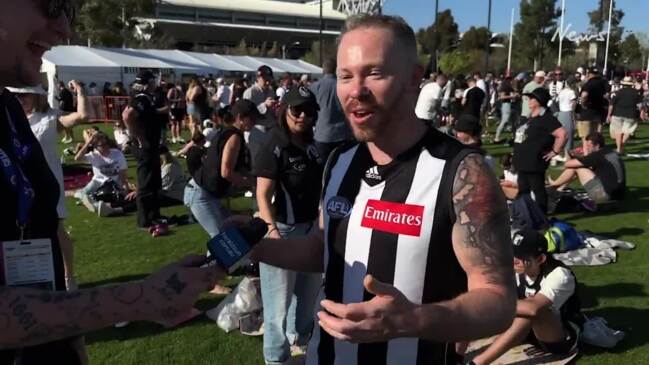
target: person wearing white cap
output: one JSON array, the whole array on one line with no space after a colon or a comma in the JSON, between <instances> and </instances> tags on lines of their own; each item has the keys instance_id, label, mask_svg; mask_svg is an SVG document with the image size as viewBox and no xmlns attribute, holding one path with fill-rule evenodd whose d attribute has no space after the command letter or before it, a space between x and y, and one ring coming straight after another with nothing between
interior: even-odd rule
<instances>
[{"instance_id":1,"label":"person wearing white cap","mask_svg":"<svg viewBox=\"0 0 649 365\"><path fill-rule=\"evenodd\" d=\"M213 98L215 102L216 109L221 109L229 105L230 105L230 99L231 91L229 87L225 83L224 79L221 77L216 79L217 87L216 93Z\"/></svg>"},{"instance_id":2,"label":"person wearing white cap","mask_svg":"<svg viewBox=\"0 0 649 365\"><path fill-rule=\"evenodd\" d=\"M535 73L533 80L529 82L524 86L523 90L523 94L530 93L536 89L540 87L544 87L545 80L546 74L544 71L540 70ZM527 96L523 96L522 101L522 107L521 114L522 116L521 121L523 125L530 116L529 98ZM545 105L542 107L546 107Z\"/></svg>"},{"instance_id":3,"label":"person wearing white cap","mask_svg":"<svg viewBox=\"0 0 649 365\"><path fill-rule=\"evenodd\" d=\"M63 225L63 221L67 216L65 201L63 172L60 159L58 157L58 134L64 129L69 129L88 120L89 102L84 89L77 81L72 80L68 83L77 95L77 111L72 113L65 113L60 110L50 108L47 99L47 92L42 86L19 88L7 88L16 95L28 119L32 131L40 144L45 156L47 163L58 182L60 192L57 210L59 221L58 234L64 261L65 279L67 290L73 290L77 288L74 278L73 255L73 244Z\"/></svg>"},{"instance_id":4,"label":"person wearing white cap","mask_svg":"<svg viewBox=\"0 0 649 365\"><path fill-rule=\"evenodd\" d=\"M618 153L623 154L624 146L630 135L633 134L637 127L637 120L639 116L639 110L638 105L642 103L642 96L634 87L634 81L632 77L628 76L621 81L621 89L612 94L610 104L608 108L608 113L607 120L610 124L610 132L611 138L615 140Z\"/></svg>"}]
</instances>

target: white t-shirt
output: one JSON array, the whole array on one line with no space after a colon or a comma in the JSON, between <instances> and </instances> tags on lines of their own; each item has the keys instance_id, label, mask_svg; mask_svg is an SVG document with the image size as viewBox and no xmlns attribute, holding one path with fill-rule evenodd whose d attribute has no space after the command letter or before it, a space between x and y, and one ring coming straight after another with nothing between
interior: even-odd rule
<instances>
[{"instance_id":1,"label":"white t-shirt","mask_svg":"<svg viewBox=\"0 0 649 365\"><path fill-rule=\"evenodd\" d=\"M476 82L476 86L478 87L487 94L487 86L485 81L483 80L485 79L477 79Z\"/></svg>"},{"instance_id":2,"label":"white t-shirt","mask_svg":"<svg viewBox=\"0 0 649 365\"><path fill-rule=\"evenodd\" d=\"M432 82L427 84L421 89L416 106L415 111L418 118L428 120L434 120L436 113L436 108L438 104L437 100L444 96L439 94L441 94L441 89L440 85L436 82Z\"/></svg>"},{"instance_id":3,"label":"white t-shirt","mask_svg":"<svg viewBox=\"0 0 649 365\"><path fill-rule=\"evenodd\" d=\"M558 96L559 108L561 112L568 112L573 110L571 103L577 99L577 95L576 95L575 91L569 88L565 88L559 92Z\"/></svg>"},{"instance_id":4,"label":"white t-shirt","mask_svg":"<svg viewBox=\"0 0 649 365\"><path fill-rule=\"evenodd\" d=\"M223 108L229 105L230 101L231 90L229 86L223 85L218 86L218 87L216 96L218 100L218 106L219 108Z\"/></svg>"},{"instance_id":5,"label":"white t-shirt","mask_svg":"<svg viewBox=\"0 0 649 365\"><path fill-rule=\"evenodd\" d=\"M59 201L57 205L57 212L59 219L67 218L67 212L65 206L64 177L60 159L58 153L57 147L58 141L58 118L65 113L55 109L51 109L45 113L33 113L28 118L32 132L38 140L50 169L54 175L59 185L60 194Z\"/></svg>"},{"instance_id":6,"label":"white t-shirt","mask_svg":"<svg viewBox=\"0 0 649 365\"><path fill-rule=\"evenodd\" d=\"M112 180L121 187L121 183L119 175L120 171L125 170L128 168L124 154L120 150L112 148L107 156L101 155L97 150L86 154L84 157L86 162L90 163L92 165L93 173L93 180L103 183L109 180Z\"/></svg>"},{"instance_id":7,"label":"white t-shirt","mask_svg":"<svg viewBox=\"0 0 649 365\"><path fill-rule=\"evenodd\" d=\"M129 136L128 131L127 129L123 129L115 128L114 133L114 137L117 144L122 148L124 147L129 140Z\"/></svg>"},{"instance_id":8,"label":"white t-shirt","mask_svg":"<svg viewBox=\"0 0 649 365\"><path fill-rule=\"evenodd\" d=\"M574 292L576 284L573 276L568 269L561 267L557 267L541 281L540 285L541 287L538 294L541 294L547 298L552 302L551 309L554 313L559 313L560 309L566 302ZM533 284L534 280L526 276L525 278L529 286ZM526 297L530 297L534 295L533 289L528 289L531 293L526 293ZM516 274L517 286L519 282L518 276Z\"/></svg>"}]
</instances>

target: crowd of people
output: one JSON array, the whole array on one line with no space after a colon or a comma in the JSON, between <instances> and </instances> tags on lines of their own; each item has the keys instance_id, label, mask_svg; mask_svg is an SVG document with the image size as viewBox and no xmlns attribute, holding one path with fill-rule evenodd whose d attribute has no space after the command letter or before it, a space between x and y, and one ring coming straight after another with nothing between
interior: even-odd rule
<instances>
[{"instance_id":1,"label":"crowd of people","mask_svg":"<svg viewBox=\"0 0 649 365\"><path fill-rule=\"evenodd\" d=\"M595 204L623 199L625 190L624 146L636 130L639 117L647 118L648 83L627 77L608 83L594 66L565 78L561 69L520 74L515 77L474 74L469 77L434 74L422 85L414 31L398 16L351 16L340 38L336 59L325 61L321 80L283 75L277 82L271 66L259 66L252 84L246 80L194 79L188 84L165 84L152 71L142 70L128 92L104 86L104 94L131 96L111 136L93 127L83 130L84 142L72 152L75 160L92 165L93 179L74 195L86 208L103 216L136 212L136 226L147 229L166 222L160 207L183 204L210 238L221 234L228 225L246 224L251 217L231 215L223 201L244 189L253 192L254 206L269 228L266 238L256 245L251 257L259 263L264 324L263 354L266 364L289 364L292 352L306 352L306 363L461 363L488 364L528 337L549 353L568 354L576 349L582 324L574 273L552 257L543 233L530 227L511 231L508 202L528 195L542 214L548 214L548 201L577 179ZM0 154L4 167L0 191L10 207L0 213L3 241L48 240L55 273L51 290L70 290L65 293L42 292L4 282L0 289L0 313L14 313L0 337L2 354L27 365L52 356L67 356L67 363L78 363L79 340L60 340L124 321L170 319L183 313L201 291L218 289L223 272L217 267L201 267L206 258L195 255L159 271L142 282L76 291L71 241L62 228L64 218L61 162L55 149L59 132L88 121L89 91L77 81L59 84L59 109L50 109L37 82L38 68L25 66L28 61L16 57L15 64L0 63L0 84L16 87L0 93ZM22 27L26 34L46 34L53 45L69 37L72 13L67 6L31 8L16 0L14 12L20 24L0 16L0 25ZM499 121L492 143L504 143L509 129L514 153L503 158L504 176L499 183L495 160L484 151L492 118ZM462 359L470 341L500 335L486 351L470 361ZM128 182L126 153L136 160L136 182ZM617 149L607 148L601 131L608 122ZM555 180L546 174L551 161L565 168ZM28 48L29 41L16 40L11 49ZM186 157L186 172L175 156Z\"/></svg>"}]
</instances>

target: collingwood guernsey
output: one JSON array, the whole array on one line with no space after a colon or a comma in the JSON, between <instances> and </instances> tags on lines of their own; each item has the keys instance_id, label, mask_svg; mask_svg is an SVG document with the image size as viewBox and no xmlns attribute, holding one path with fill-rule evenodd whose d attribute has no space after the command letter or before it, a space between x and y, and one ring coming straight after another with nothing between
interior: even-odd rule
<instances>
[{"instance_id":1,"label":"collingwood guernsey","mask_svg":"<svg viewBox=\"0 0 649 365\"><path fill-rule=\"evenodd\" d=\"M393 285L414 303L433 303L452 299L467 290L467 277L457 260L452 246L451 235L455 219L452 198L454 177L459 164L467 155L477 151L434 129L430 129L419 142L386 165L378 166L373 161L365 143L346 146L333 153L326 167L323 190L322 211L324 222L325 249L324 256L325 284L317 303L326 298L335 302L347 304L371 300L373 296L364 289L363 280L367 273L381 281ZM456 364L455 344L437 343L416 338L400 338L381 343L357 344L336 340L322 329L316 328L308 348L308 365L400 364Z\"/></svg>"}]
</instances>

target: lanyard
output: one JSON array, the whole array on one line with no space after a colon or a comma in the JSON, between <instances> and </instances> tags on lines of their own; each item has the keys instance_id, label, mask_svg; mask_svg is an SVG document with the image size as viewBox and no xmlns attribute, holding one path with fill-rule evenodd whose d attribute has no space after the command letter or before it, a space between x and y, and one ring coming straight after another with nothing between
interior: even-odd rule
<instances>
[{"instance_id":1,"label":"lanyard","mask_svg":"<svg viewBox=\"0 0 649 365\"><path fill-rule=\"evenodd\" d=\"M19 164L15 164L4 150L0 147L0 166L2 169L4 177L8 184L17 195L17 225L20 230L20 239L22 242L25 227L34 201L35 194L31 184L20 166L27 158L32 150L31 145L25 145L21 142L17 131L7 110L5 109L10 130L11 144L15 155Z\"/></svg>"}]
</instances>

